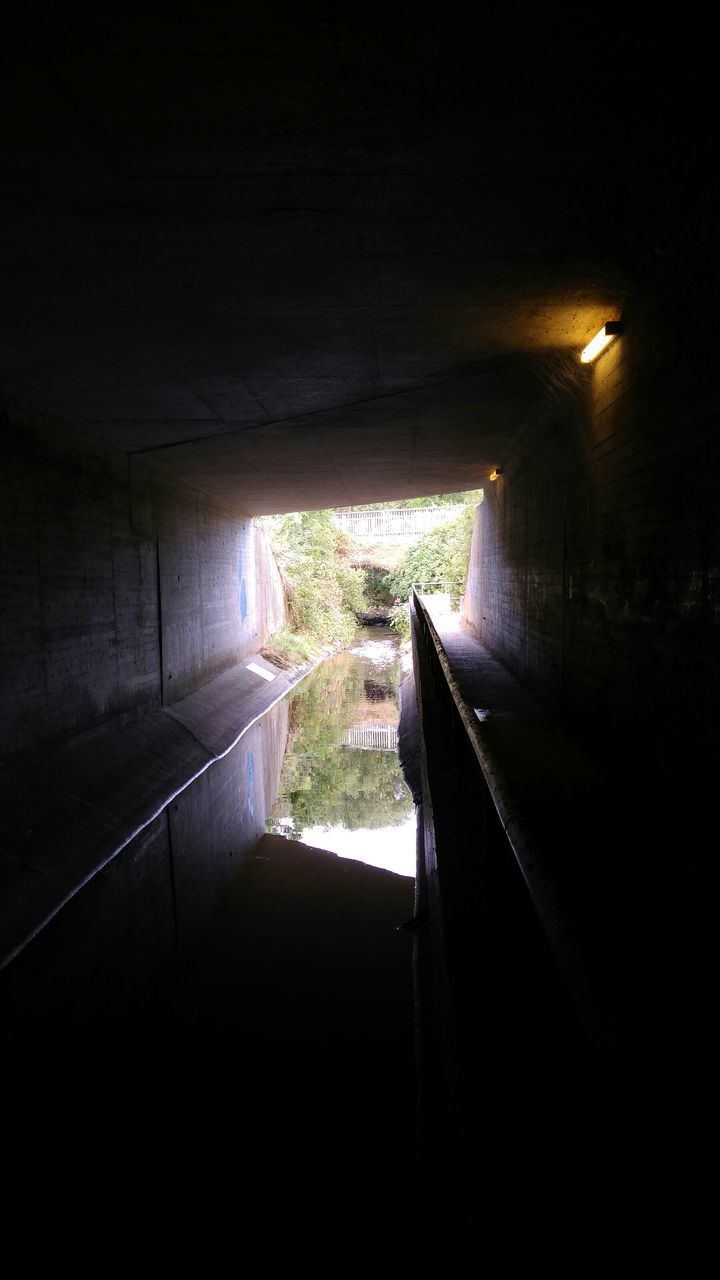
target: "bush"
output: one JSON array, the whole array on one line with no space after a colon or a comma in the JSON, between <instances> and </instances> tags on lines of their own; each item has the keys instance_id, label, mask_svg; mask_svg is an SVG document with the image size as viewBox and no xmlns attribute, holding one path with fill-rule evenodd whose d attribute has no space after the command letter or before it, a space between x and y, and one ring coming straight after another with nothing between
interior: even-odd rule
<instances>
[{"instance_id":1,"label":"bush","mask_svg":"<svg viewBox=\"0 0 720 1280\"><path fill-rule=\"evenodd\" d=\"M462 594L467 573L475 508L475 503L473 499L462 506L457 519L430 531L410 548L398 569L391 575L390 586L395 596L403 601L407 599L413 582L425 583L441 581L449 583L448 590Z\"/></svg>"},{"instance_id":2,"label":"bush","mask_svg":"<svg viewBox=\"0 0 720 1280\"><path fill-rule=\"evenodd\" d=\"M350 564L350 541L332 522L330 511L314 511L269 518L263 521L284 582L290 632L304 645L311 649L323 645L342 645L350 642L357 626L357 614L365 610L364 573Z\"/></svg>"},{"instance_id":3,"label":"bush","mask_svg":"<svg viewBox=\"0 0 720 1280\"><path fill-rule=\"evenodd\" d=\"M363 565L362 570L364 577L364 585L365 595L370 605L381 607L391 605L394 599L390 586L390 569L377 565Z\"/></svg>"},{"instance_id":4,"label":"bush","mask_svg":"<svg viewBox=\"0 0 720 1280\"><path fill-rule=\"evenodd\" d=\"M404 642L410 638L410 613L408 603L397 603L389 611L390 626L401 638Z\"/></svg>"}]
</instances>

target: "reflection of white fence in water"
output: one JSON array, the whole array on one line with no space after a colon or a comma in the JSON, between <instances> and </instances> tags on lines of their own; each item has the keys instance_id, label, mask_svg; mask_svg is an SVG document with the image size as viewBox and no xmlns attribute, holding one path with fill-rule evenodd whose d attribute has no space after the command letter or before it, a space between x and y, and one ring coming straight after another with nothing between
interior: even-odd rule
<instances>
[{"instance_id":1,"label":"reflection of white fence in water","mask_svg":"<svg viewBox=\"0 0 720 1280\"><path fill-rule=\"evenodd\" d=\"M343 740L344 744L352 748L372 750L397 751L398 743L398 731L396 725L364 723L352 727L346 734Z\"/></svg>"},{"instance_id":2,"label":"reflection of white fence in water","mask_svg":"<svg viewBox=\"0 0 720 1280\"><path fill-rule=\"evenodd\" d=\"M448 523L460 515L462 508L456 504L439 507L385 509L373 511L333 512L332 517L334 523L345 532L357 538L403 538L418 537L441 524Z\"/></svg>"}]
</instances>

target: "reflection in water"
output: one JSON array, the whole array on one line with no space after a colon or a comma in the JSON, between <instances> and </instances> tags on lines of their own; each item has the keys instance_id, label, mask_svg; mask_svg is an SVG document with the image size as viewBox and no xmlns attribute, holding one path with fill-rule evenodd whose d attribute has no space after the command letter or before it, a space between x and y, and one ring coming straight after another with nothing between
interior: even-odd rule
<instances>
[{"instance_id":1,"label":"reflection in water","mask_svg":"<svg viewBox=\"0 0 720 1280\"><path fill-rule=\"evenodd\" d=\"M47 1221L60 1232L83 1210L84 1235L102 1248L116 1229L118 1205L132 1202L122 1227L135 1252L174 1245L166 1224L178 1222L178 1248L242 1245L250 1256L269 1257L281 1274L297 1269L297 1258L306 1250L323 1274L346 1274L348 1249L361 1237L385 1260L391 1240L403 1265L410 1200L414 1105L411 937L396 927L412 913L412 880L277 840L281 852L258 843L278 790L291 706L281 700L189 786L69 903L2 976L2 1097L13 1102L0 1113L0 1149L14 1179L2 1189L6 1221L20 1222L22 1244L37 1228L38 1195ZM366 843L358 811L365 806L372 850L384 821L399 848L401 821L413 807L396 776L391 753L342 747L343 734L365 714L363 661L346 653L309 676L294 704L283 813L310 828L313 812ZM374 679L371 724L396 718L396 671L387 647ZM342 674L349 675L350 702L341 700ZM360 787L361 801L344 786L351 776ZM345 807L356 830L341 827ZM329 723L329 706L339 708L337 722ZM333 747L345 765L333 765ZM366 846L358 856L372 862Z\"/></svg>"},{"instance_id":2,"label":"reflection in water","mask_svg":"<svg viewBox=\"0 0 720 1280\"><path fill-rule=\"evenodd\" d=\"M399 665L398 640L391 630L363 629L354 647L323 662L289 698L289 736L277 802L267 824L269 831L408 876L415 875L415 819L412 798L402 776L396 752L399 712L398 689Z\"/></svg>"}]
</instances>

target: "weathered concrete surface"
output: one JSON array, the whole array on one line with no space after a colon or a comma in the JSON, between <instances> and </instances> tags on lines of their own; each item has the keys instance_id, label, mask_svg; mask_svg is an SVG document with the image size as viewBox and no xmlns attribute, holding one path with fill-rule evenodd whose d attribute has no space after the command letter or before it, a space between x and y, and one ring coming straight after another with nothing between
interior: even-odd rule
<instances>
[{"instance_id":1,"label":"weathered concrete surface","mask_svg":"<svg viewBox=\"0 0 720 1280\"><path fill-rule=\"evenodd\" d=\"M57 893L67 886L69 897L2 972L0 984L4 1012L11 1010L27 1027L65 1011L74 1025L100 1017L103 1001L136 1000L142 1005L158 978L208 927L219 899L242 858L265 831L265 819L276 798L287 735L288 707L282 699L248 729L236 748L217 760L210 759L182 728L167 717L164 722L170 734L158 744L165 748L175 741L175 758L165 761L165 773L157 781L156 807L167 801L154 818L141 825L151 808L131 815L142 829L130 839L127 809L133 798L120 766L120 747L140 748L137 738L101 754L116 765L113 777L103 779L103 768L95 768L95 811L105 824L84 829L72 805L63 808L54 790L46 800L48 816L59 815L55 839L49 821L45 829L24 833L54 859L53 864L34 869L31 856L8 880L3 900L3 931L7 934L14 907L27 906L30 923L35 926L44 885L50 913L58 906ZM135 756L135 792L152 772L153 758ZM201 766L197 776L185 779L181 770L189 763ZM5 844L11 846L13 833L6 821ZM18 903L20 887L28 888L27 901ZM178 742L186 747L187 759L177 750ZM124 834L128 839L121 847L114 844ZM181 788L167 794L169 783ZM12 860L2 857L6 872Z\"/></svg>"},{"instance_id":2,"label":"weathered concrete surface","mask_svg":"<svg viewBox=\"0 0 720 1280\"><path fill-rule=\"evenodd\" d=\"M274 14L273 6L241 20L231 7L211 23L159 32L129 15L73 36L67 28L8 32L5 95L5 295L7 306L0 374L25 402L79 424L85 433L127 452L148 450L168 474L255 514L434 492L479 487L510 440L535 420L538 383L517 362L554 360L579 349L634 291L633 267L663 248L675 208L668 191L688 184L687 154L700 154L705 117L688 91L680 44L668 32L616 33L546 22L526 11L515 25L464 12L461 22L417 24L408 45L407 19L399 14L356 23L355 14ZM587 87L606 84L608 65L623 85L622 102L604 94L603 128L597 128L597 94ZM374 468L356 465L373 454L382 462Z\"/></svg>"},{"instance_id":3,"label":"weathered concrete surface","mask_svg":"<svg viewBox=\"0 0 720 1280\"><path fill-rule=\"evenodd\" d=\"M589 813L627 802L640 751L618 752L634 728L662 782L645 790L652 835L625 851L638 883L660 860L693 921L713 899L706 887L717 768L717 453L716 316L717 218L714 40L699 21L666 24L624 12L619 21L551 22L546 13L476 10L455 23L442 10L421 23L385 9L375 18L348 5L329 19L296 6L280 22L273 4L169 21L124 10L76 22L65 6L17 13L4 38L3 269L0 375L23 402L73 426L79 443L72 459L51 428L29 448L7 424L3 460L17 481L8 504L8 549L3 753L29 751L112 718L155 712L239 660L221 605L232 598L232 566L222 513L296 509L483 486L492 467L502 464L492 629L513 672L584 720L589 739L601 724L618 768ZM582 401L601 374L578 374L577 353L596 328L622 310L628 327L615 352L634 351L629 365L608 379L592 412ZM152 505L148 460L188 499L187 519L168 516L165 564ZM217 541L213 572L205 579L184 540L201 539L205 515ZM684 964L671 930L660 943L670 993ZM170 640L161 661L158 625L158 549ZM114 449L133 458L129 491ZM196 617L207 608L213 635L204 641ZM671 810L678 839L660 829Z\"/></svg>"},{"instance_id":4,"label":"weathered concrete surface","mask_svg":"<svg viewBox=\"0 0 720 1280\"><path fill-rule=\"evenodd\" d=\"M720 652L718 573L720 542L717 495L720 478L720 446L707 414L715 396L709 334L701 317L694 318L682 332L673 331L672 317L683 309L683 283L671 278L660 301L637 303L632 326L546 415L539 429L504 454L502 475L487 487L478 512L463 612L485 645L537 694L580 728L604 737L607 750L616 754L622 742L634 756L644 755L647 775L657 771L678 805L699 804L714 775L719 752ZM687 753L674 750L678 741L691 744Z\"/></svg>"},{"instance_id":5,"label":"weathered concrete surface","mask_svg":"<svg viewBox=\"0 0 720 1280\"><path fill-rule=\"evenodd\" d=\"M221 831L209 831L202 850L205 802L201 796L195 831L199 870L209 856L225 861L224 887L204 928L179 941L177 981L165 981L134 1004L110 989L91 1016L64 1001L56 1016L27 1023L3 1061L4 1081L19 1056L24 1066L13 1086L14 1107L2 1109L3 1150L16 1175L3 1200L9 1232L23 1234L41 1197L47 1226L55 1230L80 1203L83 1215L79 1252L95 1247L122 1225L118 1249L161 1245L165 1257L179 1258L200 1242L205 1252L238 1244L269 1263L311 1256L317 1273L352 1272L356 1262L398 1267L414 1256L412 1206L414 1083L410 938L398 927L412 912L412 880L275 837L264 837L245 858L231 860ZM92 936L92 917L85 919L87 958L104 954ZM184 840L185 822L172 813L172 840ZM190 789L179 803L196 806ZM102 965L94 980L103 989ZM75 974L82 987L81 957Z\"/></svg>"},{"instance_id":6,"label":"weathered concrete surface","mask_svg":"<svg viewBox=\"0 0 720 1280\"><path fill-rule=\"evenodd\" d=\"M4 463L0 477L1 568L4 605L0 649L1 714L0 757L6 761L121 717L127 720L174 703L259 650L284 621L284 592L264 534L246 515L154 473L146 464L89 440L80 440L58 424L24 413L10 403L3 405Z\"/></svg>"},{"instance_id":7,"label":"weathered concrete surface","mask_svg":"<svg viewBox=\"0 0 720 1280\"><path fill-rule=\"evenodd\" d=\"M288 704L281 699L256 723L250 723L241 740L172 801L166 810L173 865L173 885L178 946L182 953L203 938L211 924L222 896L237 875L237 868L254 844L265 832L265 823L276 799L287 740L288 724Z\"/></svg>"},{"instance_id":8,"label":"weathered concrete surface","mask_svg":"<svg viewBox=\"0 0 720 1280\"><path fill-rule=\"evenodd\" d=\"M212 756L161 710L122 730L97 732L39 755L30 762L2 771L2 852L0 859L4 883L0 928L3 963L9 961L46 923L48 919L160 812L169 798L212 761Z\"/></svg>"},{"instance_id":9,"label":"weathered concrete surface","mask_svg":"<svg viewBox=\"0 0 720 1280\"><path fill-rule=\"evenodd\" d=\"M160 704L159 625L155 535L145 467L134 468L130 478L127 457L3 405L3 464L0 474L1 557L3 619L0 634L0 758L6 759L79 732L114 716L140 714Z\"/></svg>"},{"instance_id":10,"label":"weathered concrete surface","mask_svg":"<svg viewBox=\"0 0 720 1280\"><path fill-rule=\"evenodd\" d=\"M3 770L1 781L0 866L4 889L0 925L1 958L5 963L35 935L62 905L102 868L185 787L228 749L310 669L311 664L283 672L256 654L170 709L152 712L128 724L104 726ZM274 675L270 682L248 669L249 661Z\"/></svg>"},{"instance_id":11,"label":"weathered concrete surface","mask_svg":"<svg viewBox=\"0 0 720 1280\"><path fill-rule=\"evenodd\" d=\"M182 724L214 758L226 753L253 722L265 712L269 704L282 697L301 675L310 669L310 665L285 671L272 664L259 654L255 654L167 710L167 714Z\"/></svg>"}]
</instances>

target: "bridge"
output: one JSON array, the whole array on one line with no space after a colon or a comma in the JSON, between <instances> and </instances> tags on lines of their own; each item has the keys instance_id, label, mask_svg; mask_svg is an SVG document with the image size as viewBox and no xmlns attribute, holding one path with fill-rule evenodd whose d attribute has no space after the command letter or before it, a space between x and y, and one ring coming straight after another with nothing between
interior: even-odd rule
<instances>
[{"instance_id":1,"label":"bridge","mask_svg":"<svg viewBox=\"0 0 720 1280\"><path fill-rule=\"evenodd\" d=\"M357 539L379 540L384 539L416 539L431 530L458 518L461 508L455 504L436 507L383 509L373 511L333 512L332 518L337 527Z\"/></svg>"}]
</instances>

